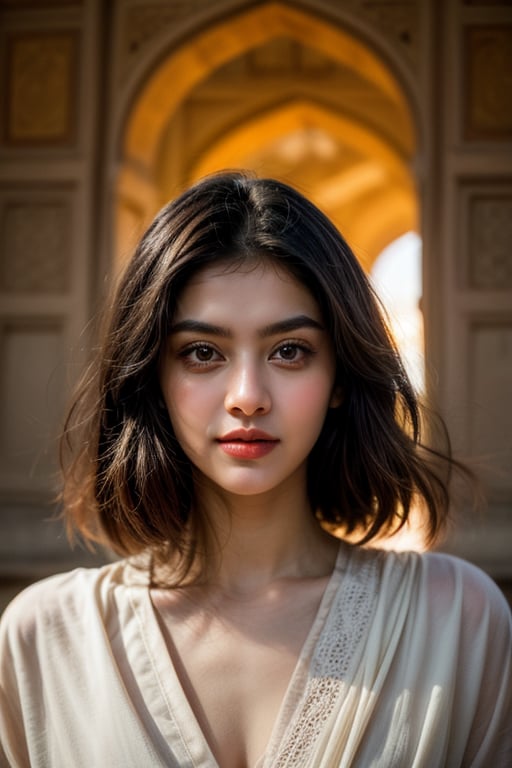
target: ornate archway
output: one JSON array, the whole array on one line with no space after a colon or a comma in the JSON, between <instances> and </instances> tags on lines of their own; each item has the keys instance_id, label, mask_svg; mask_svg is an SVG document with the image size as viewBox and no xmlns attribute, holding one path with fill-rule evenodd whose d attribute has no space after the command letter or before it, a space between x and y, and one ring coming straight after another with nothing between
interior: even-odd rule
<instances>
[{"instance_id":1,"label":"ornate archway","mask_svg":"<svg viewBox=\"0 0 512 768\"><path fill-rule=\"evenodd\" d=\"M384 245L410 229L417 229L417 200L411 162L417 147L412 109L398 78L375 50L344 28L314 14L270 1L247 11L230 15L177 45L150 70L131 102L120 136L116 213L116 251L119 256L129 251L134 238L161 205L184 186L205 173L227 167L248 167L264 174L278 176L304 190L344 231L367 269ZM229 82L231 103L225 96Z\"/></svg>"}]
</instances>

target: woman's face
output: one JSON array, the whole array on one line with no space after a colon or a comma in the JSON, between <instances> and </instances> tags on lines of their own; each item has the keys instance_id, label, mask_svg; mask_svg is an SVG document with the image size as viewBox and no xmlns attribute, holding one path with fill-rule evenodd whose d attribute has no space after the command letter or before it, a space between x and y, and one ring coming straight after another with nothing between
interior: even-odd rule
<instances>
[{"instance_id":1,"label":"woman's face","mask_svg":"<svg viewBox=\"0 0 512 768\"><path fill-rule=\"evenodd\" d=\"M175 434L185 453L198 470L202 486L211 482L220 493L245 496L266 493L289 483L305 482L307 458L319 434L329 407L338 405L339 397L334 390L335 374L334 354L316 302L306 288L286 271L269 261L264 261L228 272L225 263L207 267L197 273L186 286L178 302L171 329L163 351L160 369L160 384Z\"/></svg>"}]
</instances>

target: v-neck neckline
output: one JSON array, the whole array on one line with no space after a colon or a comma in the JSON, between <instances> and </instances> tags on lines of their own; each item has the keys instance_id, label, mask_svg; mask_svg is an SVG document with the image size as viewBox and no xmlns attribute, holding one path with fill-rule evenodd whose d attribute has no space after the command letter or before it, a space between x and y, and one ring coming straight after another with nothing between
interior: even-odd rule
<instances>
[{"instance_id":1,"label":"v-neck neckline","mask_svg":"<svg viewBox=\"0 0 512 768\"><path fill-rule=\"evenodd\" d=\"M134 616L136 620L139 643L133 643L133 671L138 681L143 698L172 754L187 762L182 764L196 768L220 768L194 712L172 660L152 600L149 586L139 587L129 587L128 592ZM311 658L331 608L345 568L349 547L341 541L334 567L323 592L317 612L300 651L285 692L264 753L252 768L270 768L267 764L267 758L277 750L303 691L308 675Z\"/></svg>"}]
</instances>

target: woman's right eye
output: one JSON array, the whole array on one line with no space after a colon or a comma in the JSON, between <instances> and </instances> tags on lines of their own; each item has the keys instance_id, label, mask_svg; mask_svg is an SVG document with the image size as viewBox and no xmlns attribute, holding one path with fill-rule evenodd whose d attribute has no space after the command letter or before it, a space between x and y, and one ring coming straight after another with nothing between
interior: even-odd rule
<instances>
[{"instance_id":1,"label":"woman's right eye","mask_svg":"<svg viewBox=\"0 0 512 768\"><path fill-rule=\"evenodd\" d=\"M211 345L204 343L198 343L196 344L190 345L184 349L179 353L179 357L185 361L190 367L199 367L220 361L223 359L222 355Z\"/></svg>"}]
</instances>

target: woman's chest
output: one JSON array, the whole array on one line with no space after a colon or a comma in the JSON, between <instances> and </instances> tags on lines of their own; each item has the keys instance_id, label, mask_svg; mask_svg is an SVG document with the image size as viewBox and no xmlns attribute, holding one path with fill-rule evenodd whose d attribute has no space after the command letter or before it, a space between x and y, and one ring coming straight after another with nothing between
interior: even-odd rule
<instances>
[{"instance_id":1,"label":"woman's chest","mask_svg":"<svg viewBox=\"0 0 512 768\"><path fill-rule=\"evenodd\" d=\"M265 753L308 634L315 618L322 592L321 587L316 595L310 594L308 601L301 600L297 607L291 600L249 601L246 605L217 605L215 612L188 612L159 610L159 619L171 660L193 714L217 761L221 768L254 768Z\"/></svg>"}]
</instances>

